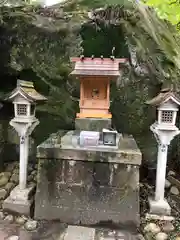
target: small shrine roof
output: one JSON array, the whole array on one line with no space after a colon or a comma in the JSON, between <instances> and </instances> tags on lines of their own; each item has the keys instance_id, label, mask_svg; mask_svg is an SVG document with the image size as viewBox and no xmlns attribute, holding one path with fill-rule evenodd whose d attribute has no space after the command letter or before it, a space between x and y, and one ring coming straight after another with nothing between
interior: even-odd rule
<instances>
[{"instance_id":1,"label":"small shrine roof","mask_svg":"<svg viewBox=\"0 0 180 240\"><path fill-rule=\"evenodd\" d=\"M46 101L47 99L47 98L39 93L35 90L33 82L21 80L18 80L17 82L17 86L9 95L6 99L9 100L13 98L19 94L22 95L30 101Z\"/></svg>"},{"instance_id":2,"label":"small shrine roof","mask_svg":"<svg viewBox=\"0 0 180 240\"><path fill-rule=\"evenodd\" d=\"M178 104L176 105L180 105L180 98L177 94L177 93L170 91L161 91L157 96L150 100L146 102L147 104L157 106L161 104L166 102L171 99L173 101L176 103Z\"/></svg>"},{"instance_id":3,"label":"small shrine roof","mask_svg":"<svg viewBox=\"0 0 180 240\"><path fill-rule=\"evenodd\" d=\"M79 58L71 58L71 62L75 62L75 68L71 73L71 75L93 76L119 76L120 74L119 69L119 65L120 63L124 63L128 60L127 59L115 58Z\"/></svg>"}]
</instances>

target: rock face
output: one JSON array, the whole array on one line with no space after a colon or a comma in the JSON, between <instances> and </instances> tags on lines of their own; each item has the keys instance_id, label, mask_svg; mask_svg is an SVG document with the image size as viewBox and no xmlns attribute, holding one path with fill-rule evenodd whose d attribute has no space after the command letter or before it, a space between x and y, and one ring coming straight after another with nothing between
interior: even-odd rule
<instances>
[{"instance_id":1,"label":"rock face","mask_svg":"<svg viewBox=\"0 0 180 240\"><path fill-rule=\"evenodd\" d=\"M56 219L63 219L64 222L72 224L94 224L103 221L110 221L118 223L135 225L139 224L139 166L141 162L141 153L132 137L125 137L120 140L119 149L117 150L109 148L105 150L80 149L76 146L72 147L72 131L59 140L60 132L58 132L56 140L50 138L44 143L39 146L37 152L37 156L39 163L37 188L35 202L35 218L51 220Z\"/></svg>"}]
</instances>

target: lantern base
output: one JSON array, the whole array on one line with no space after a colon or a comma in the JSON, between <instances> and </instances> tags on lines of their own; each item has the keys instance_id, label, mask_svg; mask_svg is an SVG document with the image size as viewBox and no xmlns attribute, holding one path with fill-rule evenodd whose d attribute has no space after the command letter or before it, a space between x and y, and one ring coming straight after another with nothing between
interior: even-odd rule
<instances>
[{"instance_id":1,"label":"lantern base","mask_svg":"<svg viewBox=\"0 0 180 240\"><path fill-rule=\"evenodd\" d=\"M35 185L32 185L22 190L18 187L20 186L15 187L10 194L10 196L4 201L3 206L3 210L8 212L17 213L23 215L29 216L31 213L31 209L33 202L33 197L35 193Z\"/></svg>"},{"instance_id":2,"label":"lantern base","mask_svg":"<svg viewBox=\"0 0 180 240\"><path fill-rule=\"evenodd\" d=\"M101 132L103 128L107 129L111 128L111 119L93 118L76 118L75 121L75 128L76 130L89 131L97 131Z\"/></svg>"},{"instance_id":3,"label":"lantern base","mask_svg":"<svg viewBox=\"0 0 180 240\"><path fill-rule=\"evenodd\" d=\"M111 119L112 118L112 114L108 113L107 114L103 113L97 113L93 112L95 113L91 112L93 113L77 113L76 116L78 118L98 118L107 119Z\"/></svg>"},{"instance_id":4,"label":"lantern base","mask_svg":"<svg viewBox=\"0 0 180 240\"><path fill-rule=\"evenodd\" d=\"M162 217L162 215L167 216L171 215L171 208L167 201L165 199L163 200L155 201L157 200L149 199L150 213L151 214L161 215Z\"/></svg>"}]
</instances>

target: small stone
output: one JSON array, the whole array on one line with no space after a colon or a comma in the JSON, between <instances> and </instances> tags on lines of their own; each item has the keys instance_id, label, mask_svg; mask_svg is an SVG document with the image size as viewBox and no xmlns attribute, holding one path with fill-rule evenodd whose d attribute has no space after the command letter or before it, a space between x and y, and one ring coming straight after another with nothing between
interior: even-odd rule
<instances>
[{"instance_id":1,"label":"small stone","mask_svg":"<svg viewBox=\"0 0 180 240\"><path fill-rule=\"evenodd\" d=\"M165 223L162 227L162 230L167 233L174 231L175 228L171 222L169 222Z\"/></svg>"},{"instance_id":2,"label":"small stone","mask_svg":"<svg viewBox=\"0 0 180 240\"><path fill-rule=\"evenodd\" d=\"M175 172L170 170L167 175L170 176L175 176L177 174Z\"/></svg>"},{"instance_id":3,"label":"small stone","mask_svg":"<svg viewBox=\"0 0 180 240\"><path fill-rule=\"evenodd\" d=\"M36 230L38 223L37 225L37 221L33 220L28 220L25 224L24 226L27 231L32 231Z\"/></svg>"},{"instance_id":4,"label":"small stone","mask_svg":"<svg viewBox=\"0 0 180 240\"><path fill-rule=\"evenodd\" d=\"M6 169L7 172L12 172L16 166L16 163L14 162L10 162L12 163L8 163Z\"/></svg>"},{"instance_id":5,"label":"small stone","mask_svg":"<svg viewBox=\"0 0 180 240\"><path fill-rule=\"evenodd\" d=\"M37 165L36 163L34 169L36 169L37 171L38 167L38 163Z\"/></svg>"},{"instance_id":6,"label":"small stone","mask_svg":"<svg viewBox=\"0 0 180 240\"><path fill-rule=\"evenodd\" d=\"M0 220L3 220L4 218L5 217L3 212L1 210L0 213Z\"/></svg>"},{"instance_id":7,"label":"small stone","mask_svg":"<svg viewBox=\"0 0 180 240\"><path fill-rule=\"evenodd\" d=\"M8 193L15 187L15 184L11 182L8 182L5 187L5 189L6 189Z\"/></svg>"},{"instance_id":8,"label":"small stone","mask_svg":"<svg viewBox=\"0 0 180 240\"><path fill-rule=\"evenodd\" d=\"M14 219L13 215L7 215L4 219L5 222L9 223L13 223Z\"/></svg>"},{"instance_id":9,"label":"small stone","mask_svg":"<svg viewBox=\"0 0 180 240\"><path fill-rule=\"evenodd\" d=\"M156 234L160 232L161 230L159 226L158 226L154 223L150 223L146 225L144 229L145 232L150 232L154 234Z\"/></svg>"},{"instance_id":10,"label":"small stone","mask_svg":"<svg viewBox=\"0 0 180 240\"><path fill-rule=\"evenodd\" d=\"M31 172L31 175L36 176L37 172L36 170L35 170Z\"/></svg>"},{"instance_id":11,"label":"small stone","mask_svg":"<svg viewBox=\"0 0 180 240\"><path fill-rule=\"evenodd\" d=\"M35 175L33 179L36 183L37 180L37 176Z\"/></svg>"},{"instance_id":12,"label":"small stone","mask_svg":"<svg viewBox=\"0 0 180 240\"><path fill-rule=\"evenodd\" d=\"M26 221L27 220L24 216L20 217L20 216L16 218L15 222L18 224L23 225Z\"/></svg>"},{"instance_id":13,"label":"small stone","mask_svg":"<svg viewBox=\"0 0 180 240\"><path fill-rule=\"evenodd\" d=\"M12 181L10 182L18 183L19 181L19 175L14 173L13 174L10 180Z\"/></svg>"},{"instance_id":14,"label":"small stone","mask_svg":"<svg viewBox=\"0 0 180 240\"><path fill-rule=\"evenodd\" d=\"M158 240L167 240L168 239L168 235L166 233L160 232L156 235L155 239Z\"/></svg>"},{"instance_id":15,"label":"small stone","mask_svg":"<svg viewBox=\"0 0 180 240\"><path fill-rule=\"evenodd\" d=\"M29 182L33 180L33 175L29 175L27 178L28 183Z\"/></svg>"},{"instance_id":16,"label":"small stone","mask_svg":"<svg viewBox=\"0 0 180 240\"><path fill-rule=\"evenodd\" d=\"M9 239L6 240L19 240L19 237L14 235L7 238Z\"/></svg>"},{"instance_id":17,"label":"small stone","mask_svg":"<svg viewBox=\"0 0 180 240\"><path fill-rule=\"evenodd\" d=\"M166 179L165 183L165 187L166 189L171 187L171 183Z\"/></svg>"},{"instance_id":18,"label":"small stone","mask_svg":"<svg viewBox=\"0 0 180 240\"><path fill-rule=\"evenodd\" d=\"M28 165L28 171L29 173L33 171L34 169L32 165Z\"/></svg>"},{"instance_id":19,"label":"small stone","mask_svg":"<svg viewBox=\"0 0 180 240\"><path fill-rule=\"evenodd\" d=\"M19 168L15 168L13 172L13 173L18 174L19 174Z\"/></svg>"},{"instance_id":20,"label":"small stone","mask_svg":"<svg viewBox=\"0 0 180 240\"><path fill-rule=\"evenodd\" d=\"M3 172L1 173L0 174L0 187L2 187L7 184L11 175L9 172Z\"/></svg>"},{"instance_id":21,"label":"small stone","mask_svg":"<svg viewBox=\"0 0 180 240\"><path fill-rule=\"evenodd\" d=\"M4 189L0 189L0 200L4 200L5 199L7 195L7 191Z\"/></svg>"},{"instance_id":22,"label":"small stone","mask_svg":"<svg viewBox=\"0 0 180 240\"><path fill-rule=\"evenodd\" d=\"M178 195L179 193L178 187L177 189L175 186L172 186L170 190L170 194L171 193L175 195Z\"/></svg>"}]
</instances>

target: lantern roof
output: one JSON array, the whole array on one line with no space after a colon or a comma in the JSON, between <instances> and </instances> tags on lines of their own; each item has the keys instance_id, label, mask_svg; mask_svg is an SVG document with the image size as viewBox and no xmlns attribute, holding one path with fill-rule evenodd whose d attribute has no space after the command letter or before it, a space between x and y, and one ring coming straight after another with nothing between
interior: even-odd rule
<instances>
[{"instance_id":1,"label":"lantern roof","mask_svg":"<svg viewBox=\"0 0 180 240\"><path fill-rule=\"evenodd\" d=\"M180 105L180 97L177 95L178 94L172 91L168 91L164 90L166 91L161 91L157 96L150 100L146 102L147 104L157 106L167 102L167 101L171 100L177 104L178 105Z\"/></svg>"},{"instance_id":2,"label":"lantern roof","mask_svg":"<svg viewBox=\"0 0 180 240\"><path fill-rule=\"evenodd\" d=\"M71 73L71 75L82 76L112 76L116 77L120 76L119 68L119 64L127 62L127 59L121 58L98 58L94 58L74 57L75 58L71 58L71 62L75 62L75 68Z\"/></svg>"},{"instance_id":3,"label":"lantern roof","mask_svg":"<svg viewBox=\"0 0 180 240\"><path fill-rule=\"evenodd\" d=\"M39 93L35 90L33 82L31 81L17 80L17 86L9 95L6 99L7 100L11 100L15 98L16 96L20 94L21 96L31 102L42 101L46 101L47 99L47 98Z\"/></svg>"}]
</instances>

